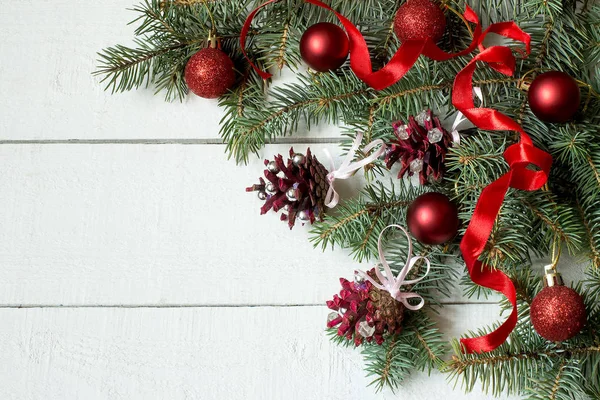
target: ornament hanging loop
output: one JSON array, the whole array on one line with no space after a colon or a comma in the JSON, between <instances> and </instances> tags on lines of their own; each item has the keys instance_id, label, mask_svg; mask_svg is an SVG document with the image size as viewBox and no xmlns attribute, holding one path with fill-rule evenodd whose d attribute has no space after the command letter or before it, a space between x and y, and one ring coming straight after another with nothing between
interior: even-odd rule
<instances>
[{"instance_id":1,"label":"ornament hanging loop","mask_svg":"<svg viewBox=\"0 0 600 400\"><path fill-rule=\"evenodd\" d=\"M544 274L543 283L544 287L563 286L564 284L561 274L557 272L557 271L554 265L546 265L544 268Z\"/></svg>"},{"instance_id":2,"label":"ornament hanging loop","mask_svg":"<svg viewBox=\"0 0 600 400\"><path fill-rule=\"evenodd\" d=\"M399 225L389 225L382 230L378 239L378 250L380 263L384 270L383 274L378 266L375 267L375 272L379 282L374 279L365 272L357 269L356 273L377 288L389 292L391 297L399 301L408 309L412 311L416 311L422 308L425 303L423 297L413 292L403 292L399 289L404 285L413 285L424 279L430 271L431 266L429 260L423 256L412 256L413 247L411 238L405 228ZM396 228L401 230L405 235L408 241L407 260L404 266L395 277L385 257L382 242L385 231L390 228ZM405 279L408 274L420 259L424 261L426 265L426 271L421 277L410 280ZM416 298L420 299L419 303L415 305L409 304L408 299L414 299Z\"/></svg>"},{"instance_id":3,"label":"ornament hanging loop","mask_svg":"<svg viewBox=\"0 0 600 400\"><path fill-rule=\"evenodd\" d=\"M449 11L453 13L460 18L467 28L472 39L475 35L469 23L462 13L451 7L447 4L443 4L445 8Z\"/></svg>"},{"instance_id":4,"label":"ornament hanging loop","mask_svg":"<svg viewBox=\"0 0 600 400\"><path fill-rule=\"evenodd\" d=\"M560 237L557 233L554 237L552 244L552 262L544 267L544 276L543 281L544 287L562 286L564 283L560 273L557 272L557 266L561 256L562 248Z\"/></svg>"},{"instance_id":5,"label":"ornament hanging loop","mask_svg":"<svg viewBox=\"0 0 600 400\"><path fill-rule=\"evenodd\" d=\"M210 48L215 48L220 49L220 42L215 34L214 35L212 31L209 34L207 41L207 47Z\"/></svg>"},{"instance_id":6,"label":"ornament hanging loop","mask_svg":"<svg viewBox=\"0 0 600 400\"><path fill-rule=\"evenodd\" d=\"M217 33L215 20L212 12L208 4L207 0L203 0L202 3L204 6L211 22L211 25L209 35L209 42L213 37L216 38ZM212 45L212 41L210 47L214 48L216 47Z\"/></svg>"},{"instance_id":7,"label":"ornament hanging loop","mask_svg":"<svg viewBox=\"0 0 600 400\"><path fill-rule=\"evenodd\" d=\"M555 270L559 262L562 252L562 245L559 234L556 234L553 241L552 246L552 264L549 265Z\"/></svg>"}]
</instances>

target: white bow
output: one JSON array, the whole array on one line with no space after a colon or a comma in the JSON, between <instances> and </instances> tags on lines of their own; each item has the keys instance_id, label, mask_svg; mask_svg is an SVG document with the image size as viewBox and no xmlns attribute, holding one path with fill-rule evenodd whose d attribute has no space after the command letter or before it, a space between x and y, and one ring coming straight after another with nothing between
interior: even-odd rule
<instances>
[{"instance_id":1,"label":"white bow","mask_svg":"<svg viewBox=\"0 0 600 400\"><path fill-rule=\"evenodd\" d=\"M357 271L357 273L367 280L378 289L387 291L395 299L399 301L408 309L414 311L421 309L426 304L422 296L412 292L404 292L400 291L400 287L404 285L412 285L424 279L428 274L431 268L430 262L426 257L420 256L412 257L412 242L410 237L406 230L400 225L389 225L381 231L378 240L378 249L380 262L384 269L385 276L380 270L378 265L375 269L377 277L381 283L380 284L363 271ZM382 238L384 233L387 229L394 227L402 230L408 239L408 261L395 278L392 271L384 256L382 245ZM417 261L422 259L425 260L427 267L425 274L419 278L411 280L404 280ZM416 305L411 305L407 300L412 298L419 298L421 301Z\"/></svg>"},{"instance_id":2,"label":"white bow","mask_svg":"<svg viewBox=\"0 0 600 400\"><path fill-rule=\"evenodd\" d=\"M345 159L336 171L335 166L331 155L327 149L324 150L330 161L330 168L331 172L328 173L327 178L329 184L329 188L325 200L325 205L330 208L334 208L339 202L339 196L334 187L334 181L337 179L348 179L359 169L371 163L385 153L386 147L385 143L380 139L374 140L363 148L363 152L366 154L377 146L381 146L369 156L357 162L352 162L359 147L362 141L363 133L357 133L356 137L350 150L346 155Z\"/></svg>"}]
</instances>

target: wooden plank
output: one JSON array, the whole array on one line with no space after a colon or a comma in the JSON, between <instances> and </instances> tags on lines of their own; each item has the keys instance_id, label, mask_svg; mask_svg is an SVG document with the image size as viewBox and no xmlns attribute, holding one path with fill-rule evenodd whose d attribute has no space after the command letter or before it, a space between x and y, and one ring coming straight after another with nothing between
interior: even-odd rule
<instances>
[{"instance_id":1,"label":"wooden plank","mask_svg":"<svg viewBox=\"0 0 600 400\"><path fill-rule=\"evenodd\" d=\"M415 374L398 393L385 392L376 394L364 376L362 359L357 351L336 346L327 339L322 328L327 314L325 307L243 308L134 309L113 308L0 310L0 352L4 360L0 365L0 398L8 400L78 400L110 399L114 400L159 399L325 399L332 400L363 399L410 399L437 400L442 392L447 399L489 399L480 392L465 396L460 389L452 390L441 374L434 372L430 378L424 373ZM443 325L449 336L455 336L493 320L494 307L479 305L445 308Z\"/></svg>"},{"instance_id":2,"label":"wooden plank","mask_svg":"<svg viewBox=\"0 0 600 400\"><path fill-rule=\"evenodd\" d=\"M78 145L2 145L0 149L0 203L0 304L59 304L78 305L101 304L321 304L338 289L338 276L351 275L356 265L344 251L324 252L313 248L308 239L308 227L298 226L291 232L277 214L259 215L260 202L253 193L245 193L245 187L257 182L264 168L260 160L254 159L249 166L237 166L223 157L224 146ZM338 185L345 193L356 193L359 177ZM289 151L288 146L268 146L265 155ZM323 145L312 147L316 154L322 155ZM335 154L338 146L329 147Z\"/></svg>"},{"instance_id":3,"label":"wooden plank","mask_svg":"<svg viewBox=\"0 0 600 400\"><path fill-rule=\"evenodd\" d=\"M56 304L73 305L109 305L132 304L142 305L291 304L321 304L339 290L338 277L350 277L358 265L342 250L321 252L308 242L308 227L297 226L292 232L275 214L259 215L260 200L243 189L256 182L264 167L257 158L247 166L237 166L223 157L223 146L79 145L2 145L0 149L0 266L0 305ZM355 195L363 180L358 176L335 184L344 199ZM263 154L286 153L289 148L283 145L270 145ZM337 146L312 146L314 153L321 156L325 147L338 152ZM457 284L457 291L451 301L463 301ZM296 146L304 152L307 146Z\"/></svg>"},{"instance_id":4,"label":"wooden plank","mask_svg":"<svg viewBox=\"0 0 600 400\"><path fill-rule=\"evenodd\" d=\"M3 116L0 120L0 140L131 139L218 139L219 121L223 114L216 101L190 96L183 102L165 103L162 95L154 96L151 88L113 96L104 90L99 78L91 75L97 66L96 53L103 48L117 43L131 45L134 27L126 24L138 15L128 10L137 2L130 0L111 0L99 3L60 1L10 2L3 4L0 13L0 60L0 106ZM337 128L325 128L307 132L299 131L297 137L317 137L340 136ZM293 80L293 74L289 73L283 77L277 77L277 83Z\"/></svg>"}]
</instances>

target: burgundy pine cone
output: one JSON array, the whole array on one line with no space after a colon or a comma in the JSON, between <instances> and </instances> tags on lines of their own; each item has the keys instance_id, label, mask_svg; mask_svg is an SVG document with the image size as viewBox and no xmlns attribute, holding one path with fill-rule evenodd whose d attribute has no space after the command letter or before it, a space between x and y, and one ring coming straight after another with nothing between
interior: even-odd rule
<instances>
[{"instance_id":1,"label":"burgundy pine cone","mask_svg":"<svg viewBox=\"0 0 600 400\"><path fill-rule=\"evenodd\" d=\"M342 289L339 295L334 295L333 299L327 302L328 308L338 312L338 317L328 321L328 328L337 327L337 335L353 341L357 347L365 341L370 342L374 340L378 344L382 344L385 339L384 334L400 334L403 329L402 323L404 318L404 313L406 309L403 304L395 299L386 291L377 288L367 281L359 283L340 278ZM365 320L374 330L372 336L364 337L359 333L359 324ZM368 272L370 277L378 281L374 268Z\"/></svg>"},{"instance_id":2,"label":"burgundy pine cone","mask_svg":"<svg viewBox=\"0 0 600 400\"><path fill-rule=\"evenodd\" d=\"M313 224L315 220L323 221L325 207L324 203L329 186L327 178L328 171L307 148L306 156L296 154L291 147L289 154L290 158L285 161L281 155L277 155L273 161L264 160L265 167L274 162L277 167L278 172L273 172L267 168L264 172L265 179L259 178L260 183L247 188L248 192L257 191L265 195L265 202L261 209L261 215L271 210L276 212L283 210L280 219L287 222L291 230L300 216L306 217L301 223L309 222ZM267 182L271 183L274 188L272 193L266 193ZM303 160L297 165L292 161L295 155ZM293 191L294 200L289 198L288 191Z\"/></svg>"}]
</instances>

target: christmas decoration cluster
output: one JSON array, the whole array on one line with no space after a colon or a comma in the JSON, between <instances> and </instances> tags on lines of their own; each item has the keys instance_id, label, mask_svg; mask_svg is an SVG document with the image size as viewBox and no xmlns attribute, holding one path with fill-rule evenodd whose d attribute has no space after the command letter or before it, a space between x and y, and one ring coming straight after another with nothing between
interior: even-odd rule
<instances>
[{"instance_id":1,"label":"christmas decoration cluster","mask_svg":"<svg viewBox=\"0 0 600 400\"><path fill-rule=\"evenodd\" d=\"M600 335L600 83L597 78L600 71L600 5L572 0L440 1L429 0L379 1L268 0L261 5L249 0L213 2L191 0L149 1L139 7L141 26L136 32L139 48L117 46L101 51L98 72L113 91L129 90L149 83L166 92L167 99L182 98L189 92L207 99L217 98L225 113L220 131L230 156L242 163L269 141L320 122L335 122L343 127L346 158L338 167L325 168L310 149L265 160L263 176L246 191L257 193L260 214L275 213L290 227L309 224L314 245L347 249L360 263L376 259L379 264L363 273L358 266L353 280L340 278L341 288L328 303L327 329L334 341L360 346L376 388L399 387L411 370L438 369L470 391L479 386L491 395L511 394L537 398L600 399ZM445 296L460 290L475 299L495 290L504 296L498 323L447 343L435 320ZM557 270L569 268L562 251L590 261L584 280L566 286ZM343 199L335 190L335 179L351 179L362 168L369 182L357 197ZM271 86L272 71L287 67L297 71L297 83ZM499 45L489 45L489 35L504 36ZM406 233L406 240L392 233L391 227ZM461 281L457 276L463 266L467 276ZM543 273L537 264L548 261Z\"/></svg>"}]
</instances>

